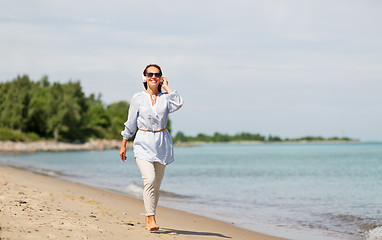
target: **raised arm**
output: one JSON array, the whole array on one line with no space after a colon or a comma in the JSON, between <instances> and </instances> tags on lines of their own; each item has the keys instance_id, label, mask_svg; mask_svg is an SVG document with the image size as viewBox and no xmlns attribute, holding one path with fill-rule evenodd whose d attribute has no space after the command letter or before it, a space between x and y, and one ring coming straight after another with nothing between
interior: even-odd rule
<instances>
[{"instance_id":1,"label":"raised arm","mask_svg":"<svg viewBox=\"0 0 382 240\"><path fill-rule=\"evenodd\" d=\"M168 93L169 93L169 94L173 92L168 85L168 81L166 77L162 76L161 79L163 82L161 84L162 88Z\"/></svg>"},{"instance_id":2,"label":"raised arm","mask_svg":"<svg viewBox=\"0 0 382 240\"><path fill-rule=\"evenodd\" d=\"M168 86L168 82L166 77L162 76L161 79L162 80L163 80L162 84L161 84L163 89L168 93L167 97L168 101L169 112L171 113L176 111L181 108L183 104L183 100L177 91L172 91L170 87Z\"/></svg>"}]
</instances>

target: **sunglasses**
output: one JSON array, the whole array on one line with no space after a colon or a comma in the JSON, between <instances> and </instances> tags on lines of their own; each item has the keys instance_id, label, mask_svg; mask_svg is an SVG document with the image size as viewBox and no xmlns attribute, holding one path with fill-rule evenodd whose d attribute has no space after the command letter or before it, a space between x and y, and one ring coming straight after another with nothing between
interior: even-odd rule
<instances>
[{"instance_id":1,"label":"sunglasses","mask_svg":"<svg viewBox=\"0 0 382 240\"><path fill-rule=\"evenodd\" d=\"M148 78L152 78L154 76L157 78L159 78L163 75L160 73L154 73L148 72L150 73L146 73L146 75Z\"/></svg>"}]
</instances>

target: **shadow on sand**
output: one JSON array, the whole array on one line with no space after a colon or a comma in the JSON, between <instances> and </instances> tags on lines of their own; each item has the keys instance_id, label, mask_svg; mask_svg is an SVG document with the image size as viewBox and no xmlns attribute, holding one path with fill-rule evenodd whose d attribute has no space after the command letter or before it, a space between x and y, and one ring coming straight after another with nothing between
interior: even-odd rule
<instances>
[{"instance_id":1,"label":"shadow on sand","mask_svg":"<svg viewBox=\"0 0 382 240\"><path fill-rule=\"evenodd\" d=\"M171 234L184 235L203 236L212 236L224 238L228 239L233 237L226 236L218 233L204 232L189 231L185 230L181 230L166 228L162 228L158 231L152 233L159 234Z\"/></svg>"}]
</instances>

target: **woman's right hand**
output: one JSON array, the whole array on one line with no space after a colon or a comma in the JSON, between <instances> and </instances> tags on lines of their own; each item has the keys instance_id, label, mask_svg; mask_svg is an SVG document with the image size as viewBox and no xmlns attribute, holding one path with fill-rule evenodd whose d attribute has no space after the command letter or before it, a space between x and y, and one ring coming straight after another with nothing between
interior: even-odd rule
<instances>
[{"instance_id":1,"label":"woman's right hand","mask_svg":"<svg viewBox=\"0 0 382 240\"><path fill-rule=\"evenodd\" d=\"M120 152L119 154L122 161L125 161L127 159L126 154L126 149L127 139L123 139L121 145Z\"/></svg>"},{"instance_id":2,"label":"woman's right hand","mask_svg":"<svg viewBox=\"0 0 382 240\"><path fill-rule=\"evenodd\" d=\"M126 154L126 147L121 147L120 152L119 154L122 161L125 161L127 159Z\"/></svg>"}]
</instances>

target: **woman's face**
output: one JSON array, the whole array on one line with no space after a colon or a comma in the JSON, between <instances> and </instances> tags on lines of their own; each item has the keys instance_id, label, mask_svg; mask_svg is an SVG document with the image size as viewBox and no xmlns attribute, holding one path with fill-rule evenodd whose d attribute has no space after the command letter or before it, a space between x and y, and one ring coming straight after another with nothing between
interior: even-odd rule
<instances>
[{"instance_id":1,"label":"woman's face","mask_svg":"<svg viewBox=\"0 0 382 240\"><path fill-rule=\"evenodd\" d=\"M149 67L146 72L146 76L147 84L150 86L155 87L155 86L157 87L160 83L161 76L158 76L158 74L161 75L159 69L156 69L158 68L151 66L153 67Z\"/></svg>"}]
</instances>

